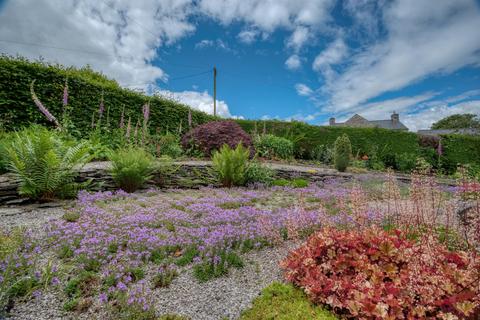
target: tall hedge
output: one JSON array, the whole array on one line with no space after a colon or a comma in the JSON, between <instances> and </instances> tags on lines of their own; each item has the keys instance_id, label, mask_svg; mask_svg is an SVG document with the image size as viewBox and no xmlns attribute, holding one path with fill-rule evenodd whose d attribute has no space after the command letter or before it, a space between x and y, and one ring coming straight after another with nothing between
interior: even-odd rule
<instances>
[{"instance_id":1,"label":"tall hedge","mask_svg":"<svg viewBox=\"0 0 480 320\"><path fill-rule=\"evenodd\" d=\"M458 164L475 164L480 165L480 136L454 135L443 135L441 138L442 153L441 162L443 167L449 171L454 171Z\"/></svg>"},{"instance_id":2,"label":"tall hedge","mask_svg":"<svg viewBox=\"0 0 480 320\"><path fill-rule=\"evenodd\" d=\"M308 158L312 155L310 151L316 146L321 145L327 145L332 146L337 138L344 134L348 135L352 145L352 151L354 155L358 154L370 154L374 152L385 154L399 154L406 153L419 154L420 150L418 143L418 138L415 133L375 128L329 127L331 126L314 126L301 122L263 121L240 120L236 121L244 128L244 130L251 133L256 130L260 133L264 130L268 133L288 138L295 142L295 152L297 157Z\"/></svg>"},{"instance_id":3,"label":"tall hedge","mask_svg":"<svg viewBox=\"0 0 480 320\"><path fill-rule=\"evenodd\" d=\"M105 108L109 110L110 119L112 123L119 123L122 111L124 107L126 118L131 117L133 125L142 115L142 107L149 99L151 108L150 125L151 130L177 130L182 123L183 132L188 130L188 107L173 101L157 97L150 97L134 91L121 88L115 81L108 79L103 75L88 68L78 69L49 64L42 62L32 62L25 59L0 56L0 121L7 130L16 129L34 123L49 125L45 118L37 109L32 100L29 87L31 82L35 80L35 92L45 106L55 115L60 116L62 108L62 97L65 80L68 76L69 98L69 103L73 109L72 114L72 120L80 131L84 133L91 127L92 113L97 113L101 97L103 93ZM192 124L200 124L216 119L202 112L192 110Z\"/></svg>"}]
</instances>

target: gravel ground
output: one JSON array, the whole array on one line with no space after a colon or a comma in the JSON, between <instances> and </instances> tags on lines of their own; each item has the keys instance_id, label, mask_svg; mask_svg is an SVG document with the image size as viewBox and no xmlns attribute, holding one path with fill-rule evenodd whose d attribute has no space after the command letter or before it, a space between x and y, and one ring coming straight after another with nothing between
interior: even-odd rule
<instances>
[{"instance_id":1,"label":"gravel ground","mask_svg":"<svg viewBox=\"0 0 480 320\"><path fill-rule=\"evenodd\" d=\"M155 291L155 304L160 314L180 314L194 319L203 320L236 319L240 316L241 311L250 307L253 299L259 295L260 291L274 281L281 281L282 273L278 262L287 256L289 250L295 247L295 243L286 243L281 246L255 251L244 255L245 266L241 269L232 269L228 276L214 279L204 283L200 283L193 277L191 272L185 272L175 279L170 287Z\"/></svg>"},{"instance_id":2,"label":"gravel ground","mask_svg":"<svg viewBox=\"0 0 480 320\"><path fill-rule=\"evenodd\" d=\"M156 289L152 298L159 316L165 314L176 314L186 316L194 320L211 320L238 319L242 311L250 307L253 299L259 295L262 289L273 282L282 280L282 272L279 266L279 261L286 257L289 251L299 245L291 242L272 248L266 248L243 255L245 266L241 269L232 269L228 275L223 277L214 279L204 283L198 282L194 277L190 268L184 269L168 288ZM10 314L9 320L97 319L107 319L106 311L96 300L87 312L81 314L64 312L62 308L64 302L63 294L59 291L50 290L37 297L21 303L16 303Z\"/></svg>"},{"instance_id":3,"label":"gravel ground","mask_svg":"<svg viewBox=\"0 0 480 320\"><path fill-rule=\"evenodd\" d=\"M193 320L237 319L242 311L250 307L253 299L258 296L262 289L274 281L282 281L282 272L279 266L279 261L283 259L291 249L295 248L298 244L290 242L271 248L266 248L248 253L243 255L245 266L241 269L231 269L227 276L200 283L193 276L191 267L185 268L169 287L155 290L153 298L159 315L168 314L177 314L189 317ZM88 311L81 314L63 312L64 295L61 288L50 288L38 297L16 303L7 319L16 320L91 319L107 319L106 309L95 300ZM35 204L7 207L0 207L0 229L9 229L19 226L25 226L39 231L38 236L42 233L44 224L53 218L60 218L71 202L56 202L45 204Z\"/></svg>"},{"instance_id":4,"label":"gravel ground","mask_svg":"<svg viewBox=\"0 0 480 320\"><path fill-rule=\"evenodd\" d=\"M17 206L0 206L0 230L8 230L17 227L27 227L38 230L42 229L46 222L54 218L58 218L62 216L66 208L72 204L72 201L60 201L41 204L33 204Z\"/></svg>"}]
</instances>

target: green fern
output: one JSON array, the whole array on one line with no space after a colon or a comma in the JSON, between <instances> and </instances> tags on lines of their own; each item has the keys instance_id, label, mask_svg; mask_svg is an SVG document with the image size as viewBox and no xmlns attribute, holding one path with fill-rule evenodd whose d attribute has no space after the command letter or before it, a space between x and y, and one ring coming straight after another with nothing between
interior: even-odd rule
<instances>
[{"instance_id":1,"label":"green fern","mask_svg":"<svg viewBox=\"0 0 480 320\"><path fill-rule=\"evenodd\" d=\"M11 145L7 148L8 168L20 181L19 191L20 195L35 199L50 200L57 197L62 198L75 196L81 185L74 182L78 174L78 170L89 160L89 156L86 146L84 142L69 146L54 133L42 127L37 126L17 133Z\"/></svg>"},{"instance_id":2,"label":"green fern","mask_svg":"<svg viewBox=\"0 0 480 320\"><path fill-rule=\"evenodd\" d=\"M126 192L132 192L143 186L145 182L151 178L154 170L155 170L153 157L143 149L132 147L118 150L109 157L112 162L112 167L110 171L113 178L117 185Z\"/></svg>"},{"instance_id":3,"label":"green fern","mask_svg":"<svg viewBox=\"0 0 480 320\"><path fill-rule=\"evenodd\" d=\"M246 181L245 174L248 166L249 154L249 150L240 144L234 149L225 144L220 150L215 152L212 157L213 167L217 175L219 180L225 187L240 186L244 185Z\"/></svg>"}]
</instances>

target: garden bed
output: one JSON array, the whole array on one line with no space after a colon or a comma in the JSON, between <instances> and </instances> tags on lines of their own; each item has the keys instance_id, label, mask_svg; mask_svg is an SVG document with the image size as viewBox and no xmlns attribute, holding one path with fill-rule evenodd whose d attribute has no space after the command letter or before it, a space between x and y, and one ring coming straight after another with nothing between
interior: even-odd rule
<instances>
[{"instance_id":1,"label":"garden bed","mask_svg":"<svg viewBox=\"0 0 480 320\"><path fill-rule=\"evenodd\" d=\"M33 229L18 246L17 255L9 258L17 273L27 279L11 298L9 316L13 319L147 319L168 314L178 314L194 319L237 319L264 287L275 281L281 281L283 272L279 265L288 253L314 232L323 228L338 228L344 230L355 230L375 226L387 229L419 217L412 214L420 212L423 219L421 223L429 227L448 226L452 231L442 235L445 243L455 249L462 245L462 226L455 210L459 199L458 190L436 184L433 178L412 176L410 189L395 183L394 177L390 175L373 184L371 179L355 181L331 180L311 184L305 187L231 188L170 189L164 190L149 189L136 193L114 192L80 193L77 201L54 204L40 204L5 209L2 229L10 229L14 225L21 225Z\"/></svg>"}]
</instances>

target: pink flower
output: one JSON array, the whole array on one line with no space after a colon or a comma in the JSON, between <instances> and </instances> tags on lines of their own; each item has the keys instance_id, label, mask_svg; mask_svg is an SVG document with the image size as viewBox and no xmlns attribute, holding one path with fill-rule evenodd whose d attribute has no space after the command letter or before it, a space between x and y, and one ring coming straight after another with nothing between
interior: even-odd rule
<instances>
[{"instance_id":1,"label":"pink flower","mask_svg":"<svg viewBox=\"0 0 480 320\"><path fill-rule=\"evenodd\" d=\"M190 129L192 125L192 116L191 109L189 109L188 114L188 125Z\"/></svg>"}]
</instances>

